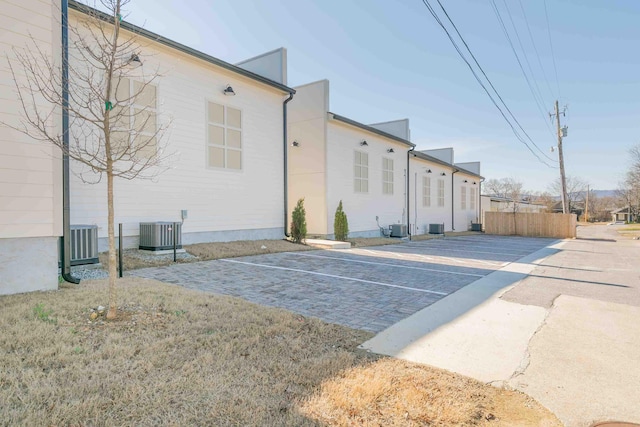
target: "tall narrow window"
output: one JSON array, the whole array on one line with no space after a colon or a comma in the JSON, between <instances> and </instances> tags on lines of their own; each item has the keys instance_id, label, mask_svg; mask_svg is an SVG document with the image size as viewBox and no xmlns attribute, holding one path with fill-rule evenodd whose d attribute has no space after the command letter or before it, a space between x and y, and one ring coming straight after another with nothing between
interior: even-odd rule
<instances>
[{"instance_id":1,"label":"tall narrow window","mask_svg":"<svg viewBox=\"0 0 640 427\"><path fill-rule=\"evenodd\" d=\"M383 158L383 194L393 194L394 186L394 164L393 159Z\"/></svg>"},{"instance_id":2,"label":"tall narrow window","mask_svg":"<svg viewBox=\"0 0 640 427\"><path fill-rule=\"evenodd\" d=\"M429 177L423 177L422 200L422 205L425 207L430 207L431 205L431 178Z\"/></svg>"},{"instance_id":3,"label":"tall narrow window","mask_svg":"<svg viewBox=\"0 0 640 427\"><path fill-rule=\"evenodd\" d=\"M445 183L444 179L439 179L438 182L438 207L444 207L445 201Z\"/></svg>"},{"instance_id":4,"label":"tall narrow window","mask_svg":"<svg viewBox=\"0 0 640 427\"><path fill-rule=\"evenodd\" d=\"M368 154L360 151L355 151L354 160L354 191L360 193L368 193Z\"/></svg>"},{"instance_id":5,"label":"tall narrow window","mask_svg":"<svg viewBox=\"0 0 640 427\"><path fill-rule=\"evenodd\" d=\"M467 188L465 186L461 186L461 193L460 191L461 197L461 210L466 210L467 208L467 196L466 192Z\"/></svg>"},{"instance_id":6,"label":"tall narrow window","mask_svg":"<svg viewBox=\"0 0 640 427\"><path fill-rule=\"evenodd\" d=\"M475 210L476 208L476 190L475 188L471 188L470 191L470 209Z\"/></svg>"},{"instance_id":7,"label":"tall narrow window","mask_svg":"<svg viewBox=\"0 0 640 427\"><path fill-rule=\"evenodd\" d=\"M242 114L241 110L211 102L208 102L208 109L207 165L210 167L240 170L242 169Z\"/></svg>"},{"instance_id":8,"label":"tall narrow window","mask_svg":"<svg viewBox=\"0 0 640 427\"><path fill-rule=\"evenodd\" d=\"M121 78L113 81L115 96L115 104L113 108L112 143L116 151L125 151L130 144L129 152L140 158L149 158L157 154L157 86L155 85L125 78Z\"/></svg>"}]
</instances>

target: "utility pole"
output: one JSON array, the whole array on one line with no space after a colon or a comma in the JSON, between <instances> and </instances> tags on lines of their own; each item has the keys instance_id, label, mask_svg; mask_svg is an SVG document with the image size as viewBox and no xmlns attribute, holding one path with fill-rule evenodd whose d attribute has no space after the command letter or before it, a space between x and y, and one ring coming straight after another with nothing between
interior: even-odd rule
<instances>
[{"instance_id":1,"label":"utility pole","mask_svg":"<svg viewBox=\"0 0 640 427\"><path fill-rule=\"evenodd\" d=\"M588 184L587 187L586 201L585 208L585 219L584 217L585 222L588 222L589 208L589 195L590 189Z\"/></svg>"},{"instance_id":2,"label":"utility pole","mask_svg":"<svg viewBox=\"0 0 640 427\"><path fill-rule=\"evenodd\" d=\"M558 148L559 162L561 178L562 194L562 200L563 212L564 214L568 213L570 206L569 206L567 190L566 189L566 179L564 165L563 151L562 146L563 132L560 125L560 114L565 114L565 111L561 112L559 110L558 100L555 100L555 114L557 126Z\"/></svg>"}]
</instances>

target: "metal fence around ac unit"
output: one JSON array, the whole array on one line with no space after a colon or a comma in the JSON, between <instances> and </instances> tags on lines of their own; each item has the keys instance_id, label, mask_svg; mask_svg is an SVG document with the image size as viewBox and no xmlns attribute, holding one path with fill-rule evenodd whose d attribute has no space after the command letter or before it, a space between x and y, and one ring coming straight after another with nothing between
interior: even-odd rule
<instances>
[{"instance_id":1,"label":"metal fence around ac unit","mask_svg":"<svg viewBox=\"0 0 640 427\"><path fill-rule=\"evenodd\" d=\"M181 235L182 224L179 222L146 222L144 223L140 223L140 238L139 249L144 250L156 251L173 249L174 245L174 231L176 238L176 248L182 248ZM176 230L172 229L175 224Z\"/></svg>"}]
</instances>

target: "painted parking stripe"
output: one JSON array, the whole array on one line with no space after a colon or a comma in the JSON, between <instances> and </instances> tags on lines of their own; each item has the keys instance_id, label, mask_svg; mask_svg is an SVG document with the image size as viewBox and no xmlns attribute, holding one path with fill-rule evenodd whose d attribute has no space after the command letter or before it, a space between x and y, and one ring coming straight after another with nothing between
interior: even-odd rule
<instances>
[{"instance_id":1,"label":"painted parking stripe","mask_svg":"<svg viewBox=\"0 0 640 427\"><path fill-rule=\"evenodd\" d=\"M487 254L504 256L508 256L517 257L522 255L515 253L502 253L490 251L479 251L473 248L463 249L454 249L447 247L438 247L432 246L422 245L418 248L422 249L433 250L444 251L465 252L469 252L481 254ZM527 252L522 252L523 257Z\"/></svg>"},{"instance_id":2,"label":"painted parking stripe","mask_svg":"<svg viewBox=\"0 0 640 427\"><path fill-rule=\"evenodd\" d=\"M340 279L358 282L378 285L388 287L433 294L444 296L449 294L445 292L434 291L404 286L385 283L366 280L335 275L323 273L283 267L268 265L254 263L228 259L221 259L218 261L247 265L280 270L291 271L320 276Z\"/></svg>"},{"instance_id":3,"label":"painted parking stripe","mask_svg":"<svg viewBox=\"0 0 640 427\"><path fill-rule=\"evenodd\" d=\"M466 265L481 264L493 267L501 268L509 264L509 262L503 262L487 261L475 259L464 259L448 257L436 255L431 256L412 253L394 252L388 251L360 249L331 249L327 251L343 252L356 254L369 254L378 257L388 255L392 257L410 260L422 259L432 261L448 261Z\"/></svg>"},{"instance_id":4,"label":"painted parking stripe","mask_svg":"<svg viewBox=\"0 0 640 427\"><path fill-rule=\"evenodd\" d=\"M308 254L300 252L286 252L288 254L306 257L329 259L345 262L359 263L366 264L386 266L418 270L425 271L429 271L449 274L469 276L478 277L485 277L481 274L466 273L460 272L456 272L444 270L410 266L400 265L388 263L380 262L375 262L359 260L350 259L338 257L325 256Z\"/></svg>"}]
</instances>

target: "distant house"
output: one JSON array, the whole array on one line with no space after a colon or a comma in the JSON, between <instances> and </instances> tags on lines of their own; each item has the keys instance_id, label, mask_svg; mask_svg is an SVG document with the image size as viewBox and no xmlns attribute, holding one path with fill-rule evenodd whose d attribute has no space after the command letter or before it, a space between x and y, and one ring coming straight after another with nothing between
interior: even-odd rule
<instances>
[{"instance_id":1,"label":"distant house","mask_svg":"<svg viewBox=\"0 0 640 427\"><path fill-rule=\"evenodd\" d=\"M482 205L482 212L483 224L486 211L487 212L508 212L531 213L541 213L546 212L547 208L545 205L531 202L523 200L514 202L512 199L487 195L481 195Z\"/></svg>"},{"instance_id":2,"label":"distant house","mask_svg":"<svg viewBox=\"0 0 640 427\"><path fill-rule=\"evenodd\" d=\"M611 211L612 219L613 222L623 221L624 222L633 222L635 219L634 215L631 212L631 210L629 206L624 206L626 207L621 208Z\"/></svg>"},{"instance_id":3,"label":"distant house","mask_svg":"<svg viewBox=\"0 0 640 427\"><path fill-rule=\"evenodd\" d=\"M577 202L570 203L570 213L575 213L579 219L584 211L584 202L580 201L575 201ZM550 211L553 213L563 213L563 206L562 201L558 201L552 205Z\"/></svg>"}]
</instances>

